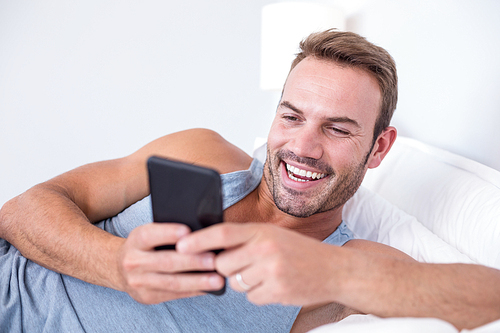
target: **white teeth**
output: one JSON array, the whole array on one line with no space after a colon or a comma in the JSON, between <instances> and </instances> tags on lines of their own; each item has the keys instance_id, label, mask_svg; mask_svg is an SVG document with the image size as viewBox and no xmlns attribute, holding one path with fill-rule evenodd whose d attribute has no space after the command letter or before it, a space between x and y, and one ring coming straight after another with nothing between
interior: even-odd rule
<instances>
[{"instance_id":1,"label":"white teeth","mask_svg":"<svg viewBox=\"0 0 500 333\"><path fill-rule=\"evenodd\" d=\"M310 180L301 179L294 176L294 174L303 177L307 177L313 179L311 180L323 178L327 175L323 173L319 173L303 170L293 166L286 164L286 169L289 171L288 174L291 179L295 181L305 182L310 181Z\"/></svg>"},{"instance_id":2,"label":"white teeth","mask_svg":"<svg viewBox=\"0 0 500 333\"><path fill-rule=\"evenodd\" d=\"M291 179L295 181L302 182L308 182L309 180L300 179L295 177L290 173L288 175L290 178Z\"/></svg>"}]
</instances>

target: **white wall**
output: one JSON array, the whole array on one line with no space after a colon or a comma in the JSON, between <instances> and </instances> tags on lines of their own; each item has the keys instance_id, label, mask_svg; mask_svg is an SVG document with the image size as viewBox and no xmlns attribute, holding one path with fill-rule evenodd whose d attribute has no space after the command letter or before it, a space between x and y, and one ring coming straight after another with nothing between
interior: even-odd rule
<instances>
[{"instance_id":1,"label":"white wall","mask_svg":"<svg viewBox=\"0 0 500 333\"><path fill-rule=\"evenodd\" d=\"M361 10L350 17L350 27L374 42L386 48L396 60L400 82L399 91L400 97L393 122L401 135L409 136L467 157L500 170L500 64L500 1L494 0L379 0L365 2Z\"/></svg>"},{"instance_id":2,"label":"white wall","mask_svg":"<svg viewBox=\"0 0 500 333\"><path fill-rule=\"evenodd\" d=\"M155 138L176 131L193 127L206 127L216 130L248 152L252 149L254 135L265 136L273 114L272 94L259 90L260 3L256 1L207 1L197 0L175 1L146 0L106 1L97 0L79 1L20 1L0 0L0 204L31 186L84 163L123 156L134 151Z\"/></svg>"},{"instance_id":3,"label":"white wall","mask_svg":"<svg viewBox=\"0 0 500 333\"><path fill-rule=\"evenodd\" d=\"M0 205L33 185L84 163L127 155L160 135L192 127L207 127L217 131L249 153L255 136L266 136L275 108L276 94L259 90L260 11L262 6L273 1L259 0L111 1L18 1L0 0ZM394 122L402 135L412 136L474 159L500 170L500 131L495 130L500 123L500 75L499 0L442 0L430 1L394 0L322 0L344 7L349 16L348 27L389 50L398 62L400 79L400 101Z\"/></svg>"}]
</instances>

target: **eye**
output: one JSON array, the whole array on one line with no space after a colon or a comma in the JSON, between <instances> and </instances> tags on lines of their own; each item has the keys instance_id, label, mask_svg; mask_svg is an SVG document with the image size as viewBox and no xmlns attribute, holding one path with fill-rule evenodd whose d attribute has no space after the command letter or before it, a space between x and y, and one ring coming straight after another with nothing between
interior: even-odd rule
<instances>
[{"instance_id":1,"label":"eye","mask_svg":"<svg viewBox=\"0 0 500 333\"><path fill-rule=\"evenodd\" d=\"M347 131L337 127L328 127L328 131L329 130L335 134L338 135L345 136L349 136L350 134L351 133Z\"/></svg>"},{"instance_id":2,"label":"eye","mask_svg":"<svg viewBox=\"0 0 500 333\"><path fill-rule=\"evenodd\" d=\"M282 115L282 118L287 121L290 122L296 122L301 120L296 116L294 115L284 114L286 115Z\"/></svg>"}]
</instances>

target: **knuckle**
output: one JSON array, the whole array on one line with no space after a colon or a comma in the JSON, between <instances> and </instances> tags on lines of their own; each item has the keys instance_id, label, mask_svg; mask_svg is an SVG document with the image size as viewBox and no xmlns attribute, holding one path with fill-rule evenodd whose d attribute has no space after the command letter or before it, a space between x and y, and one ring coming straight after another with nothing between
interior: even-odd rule
<instances>
[{"instance_id":1,"label":"knuckle","mask_svg":"<svg viewBox=\"0 0 500 333\"><path fill-rule=\"evenodd\" d=\"M220 228L218 234L219 241L223 243L226 243L231 240L232 236L232 225L225 225Z\"/></svg>"},{"instance_id":2,"label":"knuckle","mask_svg":"<svg viewBox=\"0 0 500 333\"><path fill-rule=\"evenodd\" d=\"M144 283L142 279L137 276L133 275L135 276L129 276L127 280L127 283L130 289L137 291L143 289Z\"/></svg>"},{"instance_id":3,"label":"knuckle","mask_svg":"<svg viewBox=\"0 0 500 333\"><path fill-rule=\"evenodd\" d=\"M128 237L129 242L131 243L130 245L134 246L144 244L146 240L150 239L147 235L147 231L144 225L143 225L133 229L130 233Z\"/></svg>"},{"instance_id":4,"label":"knuckle","mask_svg":"<svg viewBox=\"0 0 500 333\"><path fill-rule=\"evenodd\" d=\"M268 271L269 269L268 273L276 279L281 279L285 274L286 267L285 266L283 262L284 261L278 259L272 260L269 264Z\"/></svg>"},{"instance_id":5,"label":"knuckle","mask_svg":"<svg viewBox=\"0 0 500 333\"><path fill-rule=\"evenodd\" d=\"M136 270L139 265L139 263L135 259L130 256L125 256L122 260L121 266L125 272L131 272L135 270Z\"/></svg>"},{"instance_id":6,"label":"knuckle","mask_svg":"<svg viewBox=\"0 0 500 333\"><path fill-rule=\"evenodd\" d=\"M258 249L261 254L267 256L272 255L279 252L279 245L274 239L270 239L268 238L264 240L263 240L259 246Z\"/></svg>"}]
</instances>

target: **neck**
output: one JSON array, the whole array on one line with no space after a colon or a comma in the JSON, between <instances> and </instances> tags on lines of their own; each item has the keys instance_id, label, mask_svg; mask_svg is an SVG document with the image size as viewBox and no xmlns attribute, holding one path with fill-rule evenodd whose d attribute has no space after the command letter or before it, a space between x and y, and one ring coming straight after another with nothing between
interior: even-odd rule
<instances>
[{"instance_id":1,"label":"neck","mask_svg":"<svg viewBox=\"0 0 500 333\"><path fill-rule=\"evenodd\" d=\"M304 218L292 216L282 211L277 207L264 179L263 178L256 191L252 192L255 196L255 211L258 215L261 222L272 223L279 226L288 228L322 241L336 230L342 221L342 212L343 206L326 212L314 214L312 216Z\"/></svg>"}]
</instances>

